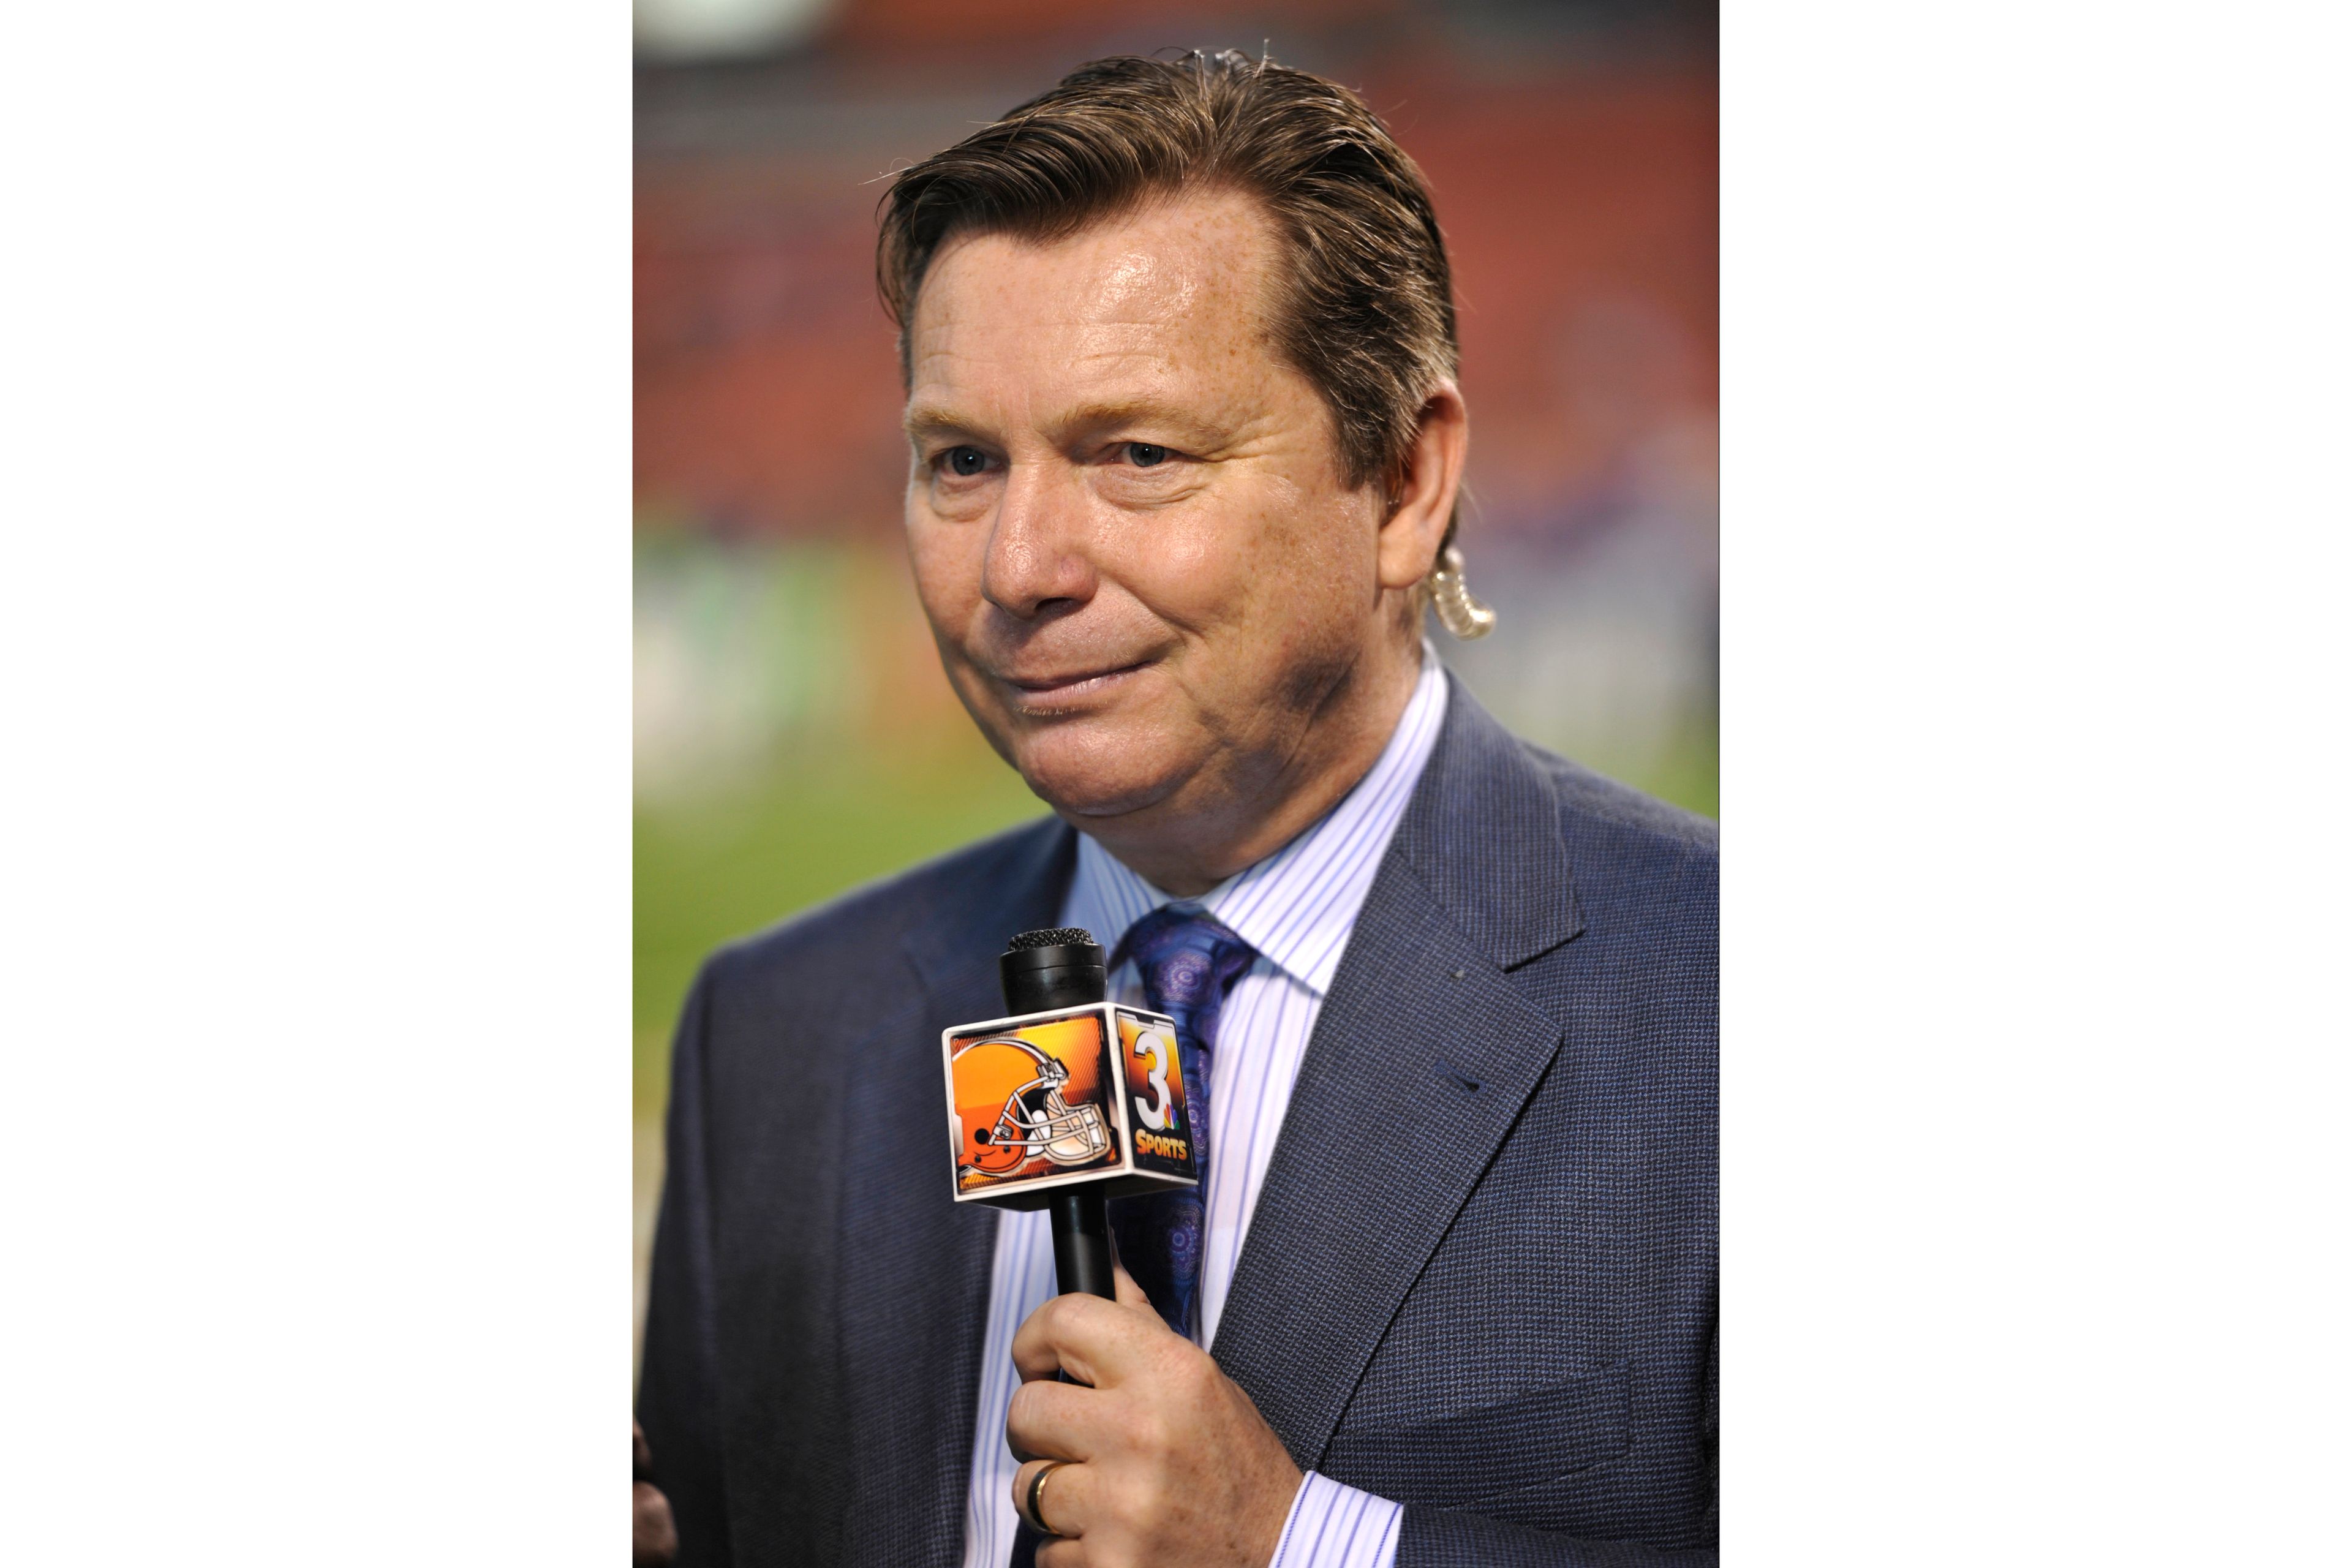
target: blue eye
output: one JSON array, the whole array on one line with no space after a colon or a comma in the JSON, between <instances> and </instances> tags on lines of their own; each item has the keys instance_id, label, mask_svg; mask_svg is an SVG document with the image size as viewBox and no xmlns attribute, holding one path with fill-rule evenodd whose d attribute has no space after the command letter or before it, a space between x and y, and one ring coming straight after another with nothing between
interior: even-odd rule
<instances>
[{"instance_id":1,"label":"blue eye","mask_svg":"<svg viewBox=\"0 0 2352 1568\"><path fill-rule=\"evenodd\" d=\"M1152 444L1137 442L1129 444L1129 454L1135 466L1147 468L1156 466L1163 462L1169 455L1167 447Z\"/></svg>"},{"instance_id":2,"label":"blue eye","mask_svg":"<svg viewBox=\"0 0 2352 1568\"><path fill-rule=\"evenodd\" d=\"M973 477L984 471L988 461L986 455L977 448L967 446L959 446L947 453L947 464L950 470L960 477Z\"/></svg>"}]
</instances>

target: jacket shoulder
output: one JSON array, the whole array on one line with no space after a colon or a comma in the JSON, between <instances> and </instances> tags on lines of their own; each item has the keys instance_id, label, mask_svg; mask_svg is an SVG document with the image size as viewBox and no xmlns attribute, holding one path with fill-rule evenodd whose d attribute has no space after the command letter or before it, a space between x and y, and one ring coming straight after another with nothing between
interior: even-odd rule
<instances>
[{"instance_id":1,"label":"jacket shoulder","mask_svg":"<svg viewBox=\"0 0 2352 1568\"><path fill-rule=\"evenodd\" d=\"M1623 847L1714 864L1718 853L1719 826L1717 821L1668 804L1533 745L1521 742L1528 757L1545 775L1559 803L1564 834L1573 842L1598 837L1618 840Z\"/></svg>"},{"instance_id":2,"label":"jacket shoulder","mask_svg":"<svg viewBox=\"0 0 2352 1568\"><path fill-rule=\"evenodd\" d=\"M1527 750L1555 794L1575 898L1593 938L1610 931L1635 940L1654 953L1669 950L1711 963L1719 914L1719 830L1716 821L1674 806L1582 766L1528 746Z\"/></svg>"}]
</instances>

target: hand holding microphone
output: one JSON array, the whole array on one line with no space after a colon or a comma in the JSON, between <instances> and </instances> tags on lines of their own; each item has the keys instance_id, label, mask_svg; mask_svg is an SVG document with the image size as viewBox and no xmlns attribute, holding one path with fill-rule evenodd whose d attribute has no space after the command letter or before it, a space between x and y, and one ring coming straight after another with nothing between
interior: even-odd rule
<instances>
[{"instance_id":1,"label":"hand holding microphone","mask_svg":"<svg viewBox=\"0 0 2352 1568\"><path fill-rule=\"evenodd\" d=\"M1035 1568L1264 1568L1271 1560L1303 1476L1249 1398L1202 1348L1171 1331L1123 1268L1115 1301L1068 1294L1051 1299L1021 1326L1012 1353L1023 1382L1008 1409L1007 1439L1024 1462L1012 1483L1015 1508L1041 1541Z\"/></svg>"}]
</instances>

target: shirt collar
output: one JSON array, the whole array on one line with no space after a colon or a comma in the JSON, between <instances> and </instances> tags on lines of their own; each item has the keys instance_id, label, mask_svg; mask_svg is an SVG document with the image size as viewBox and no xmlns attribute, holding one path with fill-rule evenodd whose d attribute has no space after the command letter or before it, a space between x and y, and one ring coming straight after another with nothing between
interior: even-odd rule
<instances>
[{"instance_id":1,"label":"shirt collar","mask_svg":"<svg viewBox=\"0 0 2352 1568\"><path fill-rule=\"evenodd\" d=\"M1320 996L1327 992L1373 878L1439 736L1447 703L1447 679L1433 647L1424 640L1420 676L1398 725L1371 769L1327 814L1276 851L1195 899L1178 900L1151 885L1084 833L1079 836L1076 870L1065 908L1064 923L1093 931L1109 952L1141 916L1169 902L1204 910L1252 945L1260 955Z\"/></svg>"}]
</instances>

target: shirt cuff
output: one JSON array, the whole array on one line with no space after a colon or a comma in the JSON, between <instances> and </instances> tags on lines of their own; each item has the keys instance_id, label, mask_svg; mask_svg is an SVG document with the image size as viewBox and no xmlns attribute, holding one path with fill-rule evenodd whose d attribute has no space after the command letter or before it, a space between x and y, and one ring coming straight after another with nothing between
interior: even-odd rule
<instances>
[{"instance_id":1,"label":"shirt cuff","mask_svg":"<svg viewBox=\"0 0 2352 1568\"><path fill-rule=\"evenodd\" d=\"M1269 1568L1393 1568L1403 1506L1337 1482L1309 1469L1303 1478Z\"/></svg>"}]
</instances>

